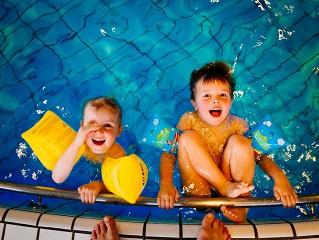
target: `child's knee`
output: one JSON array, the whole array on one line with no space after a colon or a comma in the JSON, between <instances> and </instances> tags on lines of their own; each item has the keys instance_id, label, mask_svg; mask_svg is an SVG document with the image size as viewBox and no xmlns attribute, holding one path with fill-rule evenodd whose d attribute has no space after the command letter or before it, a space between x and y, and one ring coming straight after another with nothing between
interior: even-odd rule
<instances>
[{"instance_id":1,"label":"child's knee","mask_svg":"<svg viewBox=\"0 0 319 240\"><path fill-rule=\"evenodd\" d=\"M243 136L239 135L234 135L228 140L230 140L232 145L231 148L231 156L234 156L235 161L240 160L238 165L244 169L245 169L244 165L245 166L251 170L248 171L254 172L255 161L253 148L249 139Z\"/></svg>"},{"instance_id":2,"label":"child's knee","mask_svg":"<svg viewBox=\"0 0 319 240\"><path fill-rule=\"evenodd\" d=\"M178 142L179 146L189 146L189 144L195 143L193 142L197 140L196 139L200 138L199 134L193 130L185 130L187 131L183 131L179 137L179 138Z\"/></svg>"},{"instance_id":3,"label":"child's knee","mask_svg":"<svg viewBox=\"0 0 319 240\"><path fill-rule=\"evenodd\" d=\"M251 141L247 138L241 135L235 134L236 135L232 135L229 139L227 145L231 145L232 147L240 149L242 151L251 151L249 152L253 153L253 149L251 143Z\"/></svg>"}]
</instances>

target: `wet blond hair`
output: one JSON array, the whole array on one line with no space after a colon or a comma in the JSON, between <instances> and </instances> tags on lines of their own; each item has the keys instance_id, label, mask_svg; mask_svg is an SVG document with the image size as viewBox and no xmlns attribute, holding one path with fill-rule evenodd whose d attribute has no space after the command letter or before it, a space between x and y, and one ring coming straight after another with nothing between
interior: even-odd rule
<instances>
[{"instance_id":1,"label":"wet blond hair","mask_svg":"<svg viewBox=\"0 0 319 240\"><path fill-rule=\"evenodd\" d=\"M107 97L103 97L103 96L101 97L97 97L90 100L85 104L83 110L83 115L84 113L84 109L89 105L96 108L97 110L102 107L110 107L115 110L118 114L118 120L119 126L122 126L122 109L121 107L115 98Z\"/></svg>"}]
</instances>

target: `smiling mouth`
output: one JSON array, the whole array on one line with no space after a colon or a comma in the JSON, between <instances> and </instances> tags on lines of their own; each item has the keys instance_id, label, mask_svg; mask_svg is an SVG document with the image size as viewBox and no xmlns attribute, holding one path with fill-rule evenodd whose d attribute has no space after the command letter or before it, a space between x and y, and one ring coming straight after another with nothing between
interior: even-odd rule
<instances>
[{"instance_id":1,"label":"smiling mouth","mask_svg":"<svg viewBox=\"0 0 319 240\"><path fill-rule=\"evenodd\" d=\"M92 140L95 145L99 145L99 146L103 144L105 141L106 140L98 140L92 139Z\"/></svg>"},{"instance_id":2,"label":"smiling mouth","mask_svg":"<svg viewBox=\"0 0 319 240\"><path fill-rule=\"evenodd\" d=\"M215 117L219 117L221 114L221 109L211 109L209 112L211 116Z\"/></svg>"}]
</instances>

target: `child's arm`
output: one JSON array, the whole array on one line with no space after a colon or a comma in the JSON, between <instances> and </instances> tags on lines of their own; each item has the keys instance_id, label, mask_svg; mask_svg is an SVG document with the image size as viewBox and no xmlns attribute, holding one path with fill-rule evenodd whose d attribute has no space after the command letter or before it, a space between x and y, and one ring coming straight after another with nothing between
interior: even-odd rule
<instances>
[{"instance_id":1,"label":"child's arm","mask_svg":"<svg viewBox=\"0 0 319 240\"><path fill-rule=\"evenodd\" d=\"M174 203L179 200L180 196L180 195L177 190L174 186L173 183L173 179L174 165L176 160L175 156L166 152L163 152L161 156L160 163L160 189L157 198L157 202L159 207L166 209L170 209L174 207Z\"/></svg>"},{"instance_id":2,"label":"child's arm","mask_svg":"<svg viewBox=\"0 0 319 240\"><path fill-rule=\"evenodd\" d=\"M298 197L295 191L291 185L285 174L269 156L265 155L261 155L259 161L257 162L258 164L264 172L268 174L274 181L274 196L275 196L277 200L281 200L283 204L283 206L288 207L293 207L295 206L297 201L298 201Z\"/></svg>"},{"instance_id":3,"label":"child's arm","mask_svg":"<svg viewBox=\"0 0 319 240\"><path fill-rule=\"evenodd\" d=\"M106 188L106 187L102 181L95 181L84 185L83 185L77 189L80 195L81 200L83 203L92 204L96 201L96 199L99 194L99 193L103 192L105 193L110 191ZM123 147L117 143L115 143L109 153L109 157L114 158L118 158L126 156L126 153Z\"/></svg>"},{"instance_id":4,"label":"child's arm","mask_svg":"<svg viewBox=\"0 0 319 240\"><path fill-rule=\"evenodd\" d=\"M60 183L64 182L69 175L74 165L75 160L79 150L84 143L87 134L92 131L97 130L99 126L96 124L92 124L85 126L81 126L77 134L75 139L67 149L61 156L58 160L52 173L52 178L56 183Z\"/></svg>"},{"instance_id":5,"label":"child's arm","mask_svg":"<svg viewBox=\"0 0 319 240\"><path fill-rule=\"evenodd\" d=\"M108 191L103 182L99 181L95 181L84 185L78 188L78 193L79 191L80 197L82 202L88 204L93 204L96 200L97 197L100 192L108 192Z\"/></svg>"}]
</instances>

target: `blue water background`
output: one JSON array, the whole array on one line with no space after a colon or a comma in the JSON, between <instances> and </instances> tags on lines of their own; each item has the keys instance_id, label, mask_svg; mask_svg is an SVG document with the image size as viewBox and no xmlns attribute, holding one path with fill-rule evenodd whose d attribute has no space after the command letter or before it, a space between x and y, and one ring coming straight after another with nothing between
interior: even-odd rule
<instances>
[{"instance_id":1,"label":"blue water background","mask_svg":"<svg viewBox=\"0 0 319 240\"><path fill-rule=\"evenodd\" d=\"M142 195L155 197L158 190L158 168L160 151L151 147L140 145L139 140L144 127L156 112L173 126L177 124L182 113L193 110L189 100L190 93L188 84L190 72L208 62L219 60L227 61L234 69L237 86L231 112L245 119L252 127L270 113L283 130L292 144L286 148L278 150L274 153L276 163L285 171L299 195L318 194L319 170L318 160L319 114L319 23L319 4L318 0L296 1L287 0L277 1L240 1L209 0L195 1L79 1L34 1L30 0L12 1L3 0L0 5L0 165L0 180L70 189L75 189L82 184L99 177L101 171L83 159L76 165L73 173L63 185L56 185L51 179L51 173L43 167L21 135L41 118L47 110L52 110L77 131L79 126L83 102L89 98L101 95L117 97L123 109L125 131L119 140L129 153L136 153L145 161L149 169L149 181ZM257 167L253 197L272 196L273 182ZM306 206L291 210L280 208L282 216L301 216L310 209ZM168 219L171 215L176 217L178 208L167 212L153 207L152 212L158 212L158 219ZM183 215L185 219L196 219L193 209L185 209ZM141 216L139 209L130 208L129 215ZM176 186L180 187L178 168L173 178ZM250 212L252 218L259 219L257 208ZM78 178L79 174L89 177ZM51 204L56 200L48 199ZM84 204L76 203L77 207Z\"/></svg>"}]
</instances>

